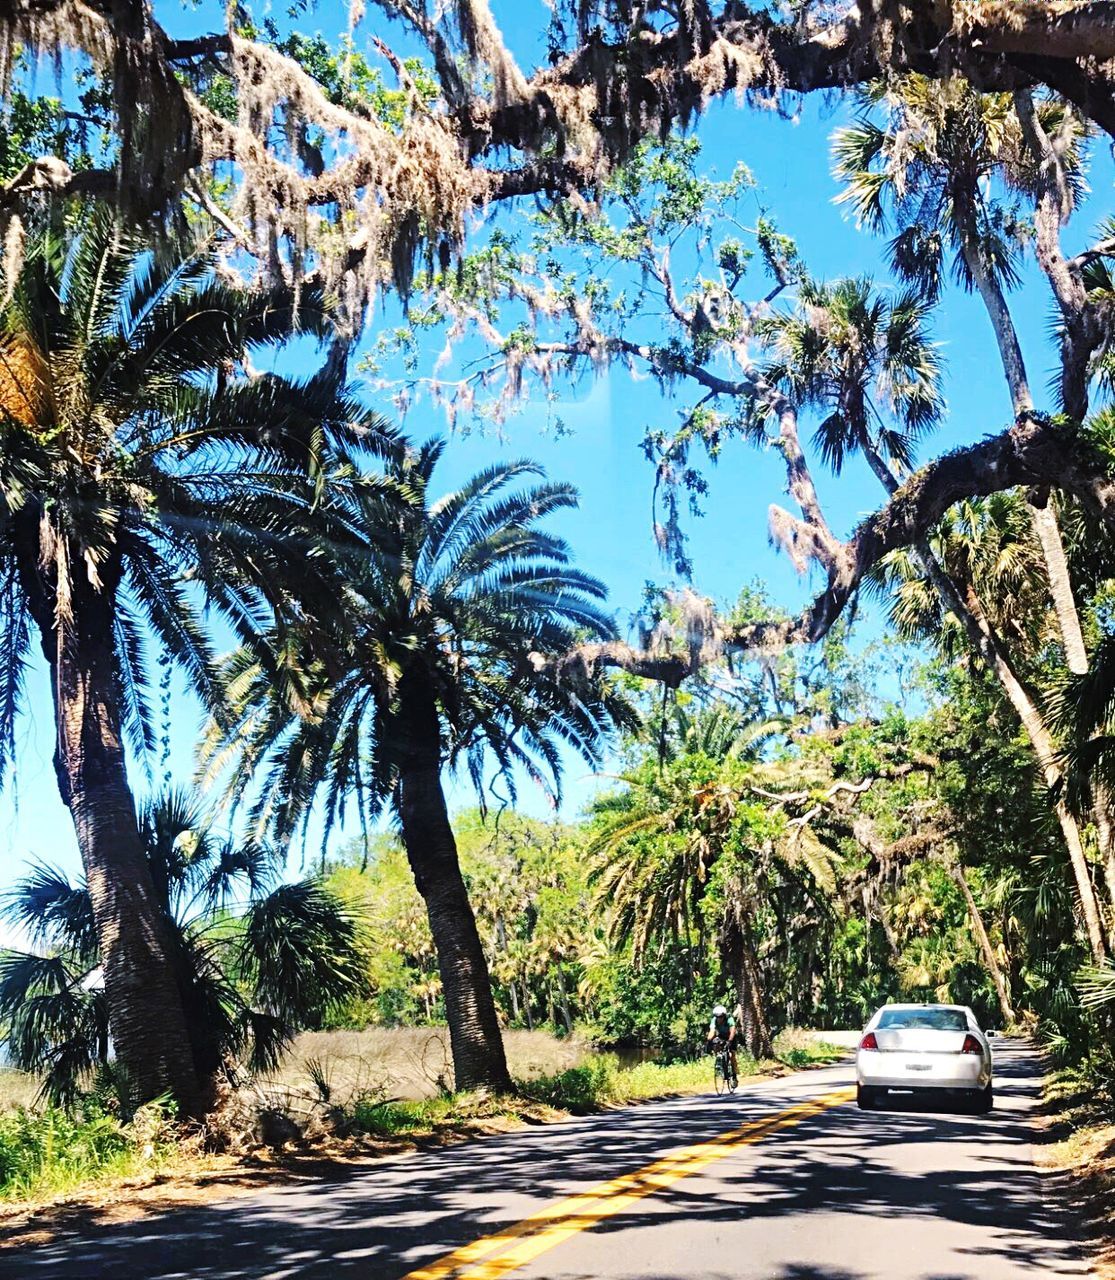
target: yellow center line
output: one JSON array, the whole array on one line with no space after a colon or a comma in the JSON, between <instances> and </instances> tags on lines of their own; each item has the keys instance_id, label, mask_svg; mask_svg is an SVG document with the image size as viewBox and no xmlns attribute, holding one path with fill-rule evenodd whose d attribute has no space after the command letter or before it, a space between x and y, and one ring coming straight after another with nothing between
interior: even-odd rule
<instances>
[{"instance_id":1,"label":"yellow center line","mask_svg":"<svg viewBox=\"0 0 1115 1280\"><path fill-rule=\"evenodd\" d=\"M635 1171L603 1182L583 1193L568 1197L488 1236L482 1237L408 1273L401 1280L497 1280L572 1236L625 1209L640 1200L730 1154L734 1149L760 1141L770 1133L799 1123L827 1109L851 1101L855 1091L844 1087L762 1119L753 1121L711 1139L677 1150Z\"/></svg>"}]
</instances>

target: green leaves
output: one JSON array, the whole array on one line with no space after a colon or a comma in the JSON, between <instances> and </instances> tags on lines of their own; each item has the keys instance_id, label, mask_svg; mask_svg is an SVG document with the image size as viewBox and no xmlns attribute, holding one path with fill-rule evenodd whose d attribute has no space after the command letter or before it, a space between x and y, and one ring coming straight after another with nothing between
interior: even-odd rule
<instances>
[{"instance_id":1,"label":"green leaves","mask_svg":"<svg viewBox=\"0 0 1115 1280\"><path fill-rule=\"evenodd\" d=\"M755 325L767 353L761 372L765 382L783 392L794 405L811 407L825 415L814 433L814 444L829 467L838 475L848 456L863 452L877 466L895 465L900 473L913 469L917 441L936 426L944 410L937 345L930 339L931 303L911 289L890 298L865 278L803 282L796 305L773 312Z\"/></svg>"},{"instance_id":2,"label":"green leaves","mask_svg":"<svg viewBox=\"0 0 1115 1280\"><path fill-rule=\"evenodd\" d=\"M264 898L252 903L244 916L242 934L237 944L238 970L253 992L254 1002L290 1028L317 1022L331 1005L358 994L364 986L364 960L357 917L334 895L318 883L307 881L281 886Z\"/></svg>"},{"instance_id":3,"label":"green leaves","mask_svg":"<svg viewBox=\"0 0 1115 1280\"><path fill-rule=\"evenodd\" d=\"M80 626L91 596L110 596L119 694L121 720L134 752L149 767L156 748L151 662L175 664L210 711L219 695L203 609L214 608L245 640L290 593L291 579L310 580L307 528L327 475L395 447L395 432L354 395L337 349L316 373L300 380L249 371L252 354L269 363L280 346L297 335L335 339L319 290L237 289L217 278L210 248L151 247L104 209L85 216L64 233L48 228L32 241L11 298L0 316L0 783L10 762L15 720L21 708L32 615L50 652L56 625Z\"/></svg>"},{"instance_id":4,"label":"green leaves","mask_svg":"<svg viewBox=\"0 0 1115 1280\"><path fill-rule=\"evenodd\" d=\"M601 606L604 586L572 565L567 543L542 527L552 516L576 506L575 490L561 483L523 483L541 475L537 465L524 460L495 464L437 499L431 492L444 444L433 440L419 447L401 446L389 459L377 483L356 475L350 483L334 483L322 502L320 555L334 586L322 595L299 594L304 622L294 630L274 629L271 660L250 670L241 659L230 665L228 691L237 708L237 721L213 734L212 754L237 788L259 767L264 777L254 817L258 825L288 835L295 831L317 796L325 797L327 830L351 800L367 818L394 802L396 781L416 729L412 688L426 689L438 712L434 747L441 765L466 768L484 804L493 775L512 796L521 772L559 796L563 743L595 765L614 723L630 723L632 713L609 682L598 675L568 681L548 665L586 641L612 638L613 624Z\"/></svg>"},{"instance_id":5,"label":"green leaves","mask_svg":"<svg viewBox=\"0 0 1115 1280\"><path fill-rule=\"evenodd\" d=\"M316 880L275 885L280 863L275 849L219 837L193 797L174 792L149 805L141 815L140 827L163 918L170 933L198 1071L206 1075L242 1061L255 1070L273 1069L298 1029L319 1025L333 1006L366 992L368 956L362 915ZM43 954L8 953L0 962L0 1021L7 1025L6 1046L12 1061L24 1070L40 1072L50 1098L69 1104L108 1054L107 1010L98 972L100 959L88 891L47 866L38 866L7 896L6 913L29 934Z\"/></svg>"}]
</instances>

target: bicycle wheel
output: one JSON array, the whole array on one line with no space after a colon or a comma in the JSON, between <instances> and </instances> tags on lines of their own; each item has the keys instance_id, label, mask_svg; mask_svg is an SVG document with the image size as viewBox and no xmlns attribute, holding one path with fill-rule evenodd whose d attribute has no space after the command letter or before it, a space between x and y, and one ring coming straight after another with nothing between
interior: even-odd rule
<instances>
[{"instance_id":1,"label":"bicycle wheel","mask_svg":"<svg viewBox=\"0 0 1115 1280\"><path fill-rule=\"evenodd\" d=\"M728 1081L722 1054L717 1054L714 1058L714 1084L715 1090L718 1095L722 1094L728 1090Z\"/></svg>"}]
</instances>

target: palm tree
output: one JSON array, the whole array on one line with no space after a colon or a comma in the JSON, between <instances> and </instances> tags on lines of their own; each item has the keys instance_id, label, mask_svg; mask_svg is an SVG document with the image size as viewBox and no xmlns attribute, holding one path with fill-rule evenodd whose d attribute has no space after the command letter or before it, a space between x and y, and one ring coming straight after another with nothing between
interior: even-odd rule
<instances>
[{"instance_id":1,"label":"palm tree","mask_svg":"<svg viewBox=\"0 0 1115 1280\"><path fill-rule=\"evenodd\" d=\"M748 1051L758 1058L771 1056L772 1044L756 938L756 922L775 889L776 870L795 876L801 872L826 891L834 888L837 859L807 822L789 822L767 810L758 788L785 784L785 769L762 761L762 749L776 728L768 723L749 724L734 712L715 705L694 714L678 711L675 730L664 756L646 759L620 777L625 787L595 805L600 827L588 850L597 860L592 876L600 902L608 907L610 934L615 941L631 945L634 963L641 964L653 947L669 941L691 950L703 951L706 927L716 931L723 975L733 983L743 1016L742 1036ZM709 745L719 749L716 757L705 753Z\"/></svg>"},{"instance_id":2,"label":"palm tree","mask_svg":"<svg viewBox=\"0 0 1115 1280\"><path fill-rule=\"evenodd\" d=\"M1001 191L1037 199L1044 181L1040 163L1030 151L1011 94L982 94L961 78L936 83L913 73L892 84L876 84L860 95L861 111L856 123L834 134L835 170L847 186L839 199L851 205L859 221L877 232L895 225L889 255L893 269L931 303L937 301L949 270L965 289L979 291L992 325L1016 415L1034 409L1020 345L1005 297L1018 282L1025 228ZM1082 128L1062 102L1045 98L1034 106L1044 131L1058 138L1067 198L1075 202L1083 188Z\"/></svg>"},{"instance_id":3,"label":"palm tree","mask_svg":"<svg viewBox=\"0 0 1115 1280\"><path fill-rule=\"evenodd\" d=\"M246 294L219 281L211 255L154 252L100 215L67 236L47 229L32 243L0 316L0 780L13 763L14 737L35 632L49 672L57 726L55 768L60 793L74 820L103 965L108 1014L115 1050L143 1098L171 1090L188 1112L200 1099L169 933L155 896L128 779L125 744L141 756L155 747L148 664L151 648L180 670L209 707L216 694L202 610L212 606L244 637L253 629L261 603L286 599L274 585L289 579L309 499L288 503L331 440L359 443L378 425L350 396L338 361L304 382L243 371L251 347L274 349L293 331L290 299ZM320 317L308 294L302 314L307 325Z\"/></svg>"},{"instance_id":4,"label":"palm tree","mask_svg":"<svg viewBox=\"0 0 1115 1280\"><path fill-rule=\"evenodd\" d=\"M837 132L834 145L837 174L847 183L844 195L860 219L879 231L894 223L891 258L895 271L935 300L943 283L945 248L953 249L953 273L966 289L979 291L992 326L1016 418L1034 413L1034 402L1020 344L1006 297L1018 280L1018 260L1029 233L1008 201L1021 194L1037 211L1037 253L1052 282L1056 275L1041 228L1053 232L1084 190L1083 124L1058 99L978 93L962 80L934 84L914 74L889 87L879 85L863 96L861 117L854 126ZM1078 677L1088 672L1089 660L1055 503L1045 495L1035 495L1029 515L1042 550L1044 572L1069 670ZM966 619L965 628L1000 678L1030 735L1048 780L1060 785L1051 736L1034 699L1011 673L1008 653L994 653L994 637L980 634L979 620ZM1063 356L1059 386L1061 409L1082 422L1088 411L1090 362L1077 356L1074 321L1062 311ZM1082 843L1074 815L1064 809L1059 818L1077 879L1093 953L1098 958L1105 950L1098 909L1079 849ZM1105 864L1115 883L1115 822L1110 791L1097 781L1091 806ZM1109 287L1109 271L1099 259L1090 264L1080 283L1097 306ZM1030 133L1050 138L1056 157L1056 210L1049 208L1051 174ZM1105 359L1101 343L1099 363L1101 374Z\"/></svg>"},{"instance_id":5,"label":"palm tree","mask_svg":"<svg viewBox=\"0 0 1115 1280\"><path fill-rule=\"evenodd\" d=\"M912 470L917 440L937 426L943 411L938 355L928 333L931 305L913 288L890 298L875 290L867 278L803 282L795 307L774 312L756 325L756 336L764 342L767 358L762 368L764 382L781 390L795 405L814 408L824 415L813 441L827 464L838 475L849 456L861 452L883 485L895 488L894 473Z\"/></svg>"},{"instance_id":6,"label":"palm tree","mask_svg":"<svg viewBox=\"0 0 1115 1280\"><path fill-rule=\"evenodd\" d=\"M799 306L767 317L760 329L769 353L764 378L773 386L824 415L815 441L831 466L838 470L850 452L861 451L884 488L893 494L911 464L917 435L935 424L943 408L938 388L939 367L926 333L928 307L913 294L903 294L889 309L871 294L865 282L838 282L835 286L805 285ZM922 540L911 551L893 557L911 573L921 574L957 624L968 645L995 674L1024 725L1049 786L1076 882L1090 945L1097 959L1106 952L1104 933L1079 825L1063 799L1055 798L1060 779L1056 745L1036 695L1021 676L1010 651L1010 633L996 630L984 602L988 599L969 576L970 561L954 556L944 564L930 540ZM1063 549L1051 507L1030 511L1030 523L1043 557L1027 562L1056 600L1064 595L1048 586L1059 578L1053 566ZM1068 610L1063 601L1057 614L1067 653L1072 647L1069 637L1080 630L1074 606ZM864 168L866 186L878 194L875 170Z\"/></svg>"},{"instance_id":7,"label":"palm tree","mask_svg":"<svg viewBox=\"0 0 1115 1280\"><path fill-rule=\"evenodd\" d=\"M486 762L491 759L512 798L517 766L560 795L562 744L594 765L613 724L632 721L627 705L602 678L566 679L555 662L585 638L611 636L613 626L600 607L605 587L573 567L567 544L538 526L551 514L576 506L576 493L568 484L540 483L515 491L515 482L541 473L528 462L498 463L438 499L431 488L444 443L399 448L384 480L334 488L332 515L338 529L328 545L337 571L336 595L319 603L314 623L275 633L276 664L267 666L246 650L230 663L227 685L240 713L228 726L213 726L212 772L232 762L232 789L262 768L263 784L255 821L282 834L295 830L317 795L324 797L328 828L352 795L365 819L390 808L399 821L408 858L426 909L437 952L458 1087L511 1087L486 962L459 862L443 788L443 771L463 763L483 802Z\"/></svg>"},{"instance_id":8,"label":"palm tree","mask_svg":"<svg viewBox=\"0 0 1115 1280\"><path fill-rule=\"evenodd\" d=\"M224 1072L234 1079L240 1063L253 1072L274 1069L298 1029L317 1023L331 1006L364 991L366 968L358 921L336 897L313 880L278 885L279 860L274 849L218 838L190 797L172 793L146 806L139 817L145 855L183 998L195 1070L205 1080ZM87 883L71 884L63 873L41 863L7 895L7 915L26 931L39 950L34 953L9 952L0 964L0 1017L7 1026L6 1047L13 1065L42 1077L44 1093L58 1103L71 1104L81 1085L109 1061L109 1020L101 974L102 960ZM124 1069L123 1084L134 1086Z\"/></svg>"},{"instance_id":9,"label":"palm tree","mask_svg":"<svg viewBox=\"0 0 1115 1280\"><path fill-rule=\"evenodd\" d=\"M863 111L856 125L838 131L835 139L836 171L847 185L840 198L852 204L861 220L880 231L892 221L898 226L889 254L896 273L913 284L928 302L937 301L944 273L943 254L946 244L954 249L953 274L967 290L978 290L992 325L1016 418L1035 411L1022 351L1006 295L1019 282L1018 265L1025 233L1016 213L996 194L996 185L1039 205L1048 176L1030 146L1012 96L978 93L961 80L937 84L911 74L894 89L875 88L863 97ZM1030 514L1043 549L1050 592L1060 623L1069 669L1079 675L1087 669L1087 658L1056 512L1047 500L1033 504ZM1083 190L1082 125L1061 102L1045 99L1033 104L1035 126L1056 140L1063 213L1077 202ZM1087 369L1067 357L1062 366L1061 409L1082 420L1087 412ZM1100 262L1086 283L1090 289L1102 288L1106 269Z\"/></svg>"}]
</instances>

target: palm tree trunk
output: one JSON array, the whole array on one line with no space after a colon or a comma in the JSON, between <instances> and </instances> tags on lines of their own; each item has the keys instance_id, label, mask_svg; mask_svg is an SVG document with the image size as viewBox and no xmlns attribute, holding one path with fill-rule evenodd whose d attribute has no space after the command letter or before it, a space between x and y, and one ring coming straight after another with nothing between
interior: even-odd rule
<instances>
[{"instance_id":1,"label":"palm tree trunk","mask_svg":"<svg viewBox=\"0 0 1115 1280\"><path fill-rule=\"evenodd\" d=\"M572 1035L573 1025L566 982L562 965L559 960L556 964L556 974L558 983L562 1016L567 1034Z\"/></svg>"},{"instance_id":2,"label":"palm tree trunk","mask_svg":"<svg viewBox=\"0 0 1115 1280\"><path fill-rule=\"evenodd\" d=\"M1042 549L1051 596L1063 642L1068 668L1074 674L1081 675L1087 673L1089 662L1073 592L1070 574L1059 524L1051 503L1047 498L1045 505L1038 505L1036 500L1030 503L1031 520Z\"/></svg>"},{"instance_id":3,"label":"palm tree trunk","mask_svg":"<svg viewBox=\"0 0 1115 1280\"><path fill-rule=\"evenodd\" d=\"M1002 1016L1006 1024L1011 1024L1016 1020L1005 976L995 954L980 911L972 893L962 866L956 865L951 868L952 875L964 898L970 919L983 957L994 983Z\"/></svg>"},{"instance_id":4,"label":"palm tree trunk","mask_svg":"<svg viewBox=\"0 0 1115 1280\"><path fill-rule=\"evenodd\" d=\"M766 1059L772 1056L772 1039L765 1011L761 977L757 958L746 925L737 906L732 905L726 910L723 922L721 942L723 967L726 973L730 974L736 989L740 1023L739 1035L746 1050L756 1059Z\"/></svg>"},{"instance_id":5,"label":"palm tree trunk","mask_svg":"<svg viewBox=\"0 0 1115 1280\"><path fill-rule=\"evenodd\" d=\"M1034 409L1019 338L1006 299L998 280L986 261L975 220L974 193L954 192L954 204L960 235L962 255L988 314L999 351L1004 374L1010 392L1014 416L1018 418Z\"/></svg>"},{"instance_id":6,"label":"palm tree trunk","mask_svg":"<svg viewBox=\"0 0 1115 1280\"><path fill-rule=\"evenodd\" d=\"M505 958L502 963L503 971L507 973L507 957L509 950L505 917L500 912L496 917L496 938L499 949ZM507 988L511 1010L511 1020L513 1025L519 1021L519 1013L518 996L515 976L513 971L507 984Z\"/></svg>"},{"instance_id":7,"label":"palm tree trunk","mask_svg":"<svg viewBox=\"0 0 1115 1280\"><path fill-rule=\"evenodd\" d=\"M460 866L441 781L440 727L433 695L409 672L400 683L400 716L404 739L396 745L399 753L399 810L404 844L418 890L424 899L437 956L451 1041L456 1087L461 1090L484 1087L503 1092L512 1090L487 964Z\"/></svg>"},{"instance_id":8,"label":"palm tree trunk","mask_svg":"<svg viewBox=\"0 0 1115 1280\"><path fill-rule=\"evenodd\" d=\"M1075 675L1087 674L1090 663L1083 636L1059 523L1051 503L1048 498L1043 506L1032 502L1030 507L1034 528L1041 544L1054 608L1062 638L1068 669ZM1108 908L1112 911L1111 920L1115 926L1115 828L1111 816L1111 798L1104 784L1096 782L1093 787L1093 813L1100 856L1108 889Z\"/></svg>"},{"instance_id":9,"label":"palm tree trunk","mask_svg":"<svg viewBox=\"0 0 1115 1280\"><path fill-rule=\"evenodd\" d=\"M1014 670L1003 645L985 617L973 590L969 587L961 617L970 634L981 637L980 653L989 663L1018 715L1029 738L1046 784L1055 796L1053 807L1068 853L1093 960L1097 965L1106 957L1107 949L1102 919L1079 824L1059 793L1061 771L1053 738L1036 703Z\"/></svg>"},{"instance_id":10,"label":"palm tree trunk","mask_svg":"<svg viewBox=\"0 0 1115 1280\"><path fill-rule=\"evenodd\" d=\"M51 614L43 637L51 668L57 727L55 766L61 795L70 812L84 866L102 960L110 1027L115 1053L139 1102L170 1092L184 1114L197 1114L202 1102L170 937L150 874L127 777L119 714L119 695L113 630L114 590L85 587L76 594L73 622L60 629ZM54 633L53 653L46 638Z\"/></svg>"}]
</instances>

